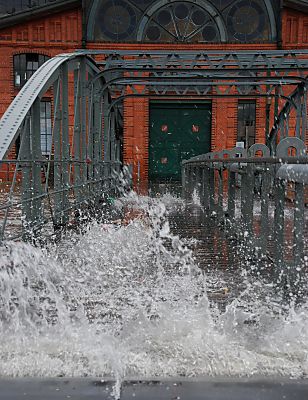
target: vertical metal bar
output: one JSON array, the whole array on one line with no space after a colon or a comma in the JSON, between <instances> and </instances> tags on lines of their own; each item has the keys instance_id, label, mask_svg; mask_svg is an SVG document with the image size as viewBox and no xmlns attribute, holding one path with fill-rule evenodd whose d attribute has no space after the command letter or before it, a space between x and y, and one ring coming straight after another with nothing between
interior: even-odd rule
<instances>
[{"instance_id":1,"label":"vertical metal bar","mask_svg":"<svg viewBox=\"0 0 308 400\"><path fill-rule=\"evenodd\" d=\"M109 188L110 166L110 118L109 99L109 94L107 90L106 89L103 95L103 113L104 135L104 185L108 190Z\"/></svg>"},{"instance_id":2,"label":"vertical metal bar","mask_svg":"<svg viewBox=\"0 0 308 400\"><path fill-rule=\"evenodd\" d=\"M255 182L254 165L250 163L247 166L247 181L248 185L247 190L248 191L247 200L246 207L247 205L247 218L246 225L249 235L253 235L253 224L254 198Z\"/></svg>"},{"instance_id":3,"label":"vertical metal bar","mask_svg":"<svg viewBox=\"0 0 308 400\"><path fill-rule=\"evenodd\" d=\"M20 147L19 152L17 155L17 159L13 177L9 192L8 199L7 204L8 202L8 206L5 210L5 214L2 223L0 235L0 241L1 243L4 239L7 221L9 216L10 207L10 203L13 201L14 193L17 181L17 178L19 171L20 166L22 169L22 166L20 162L21 158L21 150L23 147L26 136L24 133L27 128L28 119L26 117L23 122L22 129L21 127L20 134ZM31 155L29 155L25 157L29 157Z\"/></svg>"},{"instance_id":4,"label":"vertical metal bar","mask_svg":"<svg viewBox=\"0 0 308 400\"><path fill-rule=\"evenodd\" d=\"M222 169L219 169L217 172L218 186L218 190L217 209L218 217L219 221L222 221L224 218L223 199L223 173Z\"/></svg>"},{"instance_id":5,"label":"vertical metal bar","mask_svg":"<svg viewBox=\"0 0 308 400\"><path fill-rule=\"evenodd\" d=\"M187 190L186 183L187 185L186 167L184 163L185 162L182 162L181 169L181 174L182 192L182 197L184 200L185 202L187 199Z\"/></svg>"},{"instance_id":6,"label":"vertical metal bar","mask_svg":"<svg viewBox=\"0 0 308 400\"><path fill-rule=\"evenodd\" d=\"M86 59L87 58L83 57L80 64L80 80L81 102L81 161L83 162L81 176L82 180L82 184L86 185L86 179L87 179L86 175L87 171L86 161L87 157L86 151L87 137L87 105L86 74ZM83 191L85 194L85 185Z\"/></svg>"},{"instance_id":7,"label":"vertical metal bar","mask_svg":"<svg viewBox=\"0 0 308 400\"><path fill-rule=\"evenodd\" d=\"M115 111L114 109L111 113L110 118L110 159L111 163L110 168L110 180L112 189L115 190L115 180L114 182L115 174L115 164L116 158L115 147L116 143L115 138ZM138 175L140 178L140 173ZM140 165L139 163L139 167L140 169Z\"/></svg>"},{"instance_id":8,"label":"vertical metal bar","mask_svg":"<svg viewBox=\"0 0 308 400\"><path fill-rule=\"evenodd\" d=\"M94 170L94 178L96 182L101 178L100 173L100 165L102 158L102 129L101 106L100 101L101 99L99 93L99 88L96 83L94 90L93 121L93 148ZM100 191L101 185L95 182L95 192L97 196L100 196Z\"/></svg>"},{"instance_id":9,"label":"vertical metal bar","mask_svg":"<svg viewBox=\"0 0 308 400\"><path fill-rule=\"evenodd\" d=\"M247 171L244 172L244 173L240 175L241 179L240 181L241 183L240 188L241 186L241 221L244 226L247 219L247 200L248 194L247 192L248 186Z\"/></svg>"},{"instance_id":10,"label":"vertical metal bar","mask_svg":"<svg viewBox=\"0 0 308 400\"><path fill-rule=\"evenodd\" d=\"M215 170L212 165L210 165L209 174L209 190L210 194L209 199L210 207L210 211L214 212L216 211L215 196L215 189L216 191L215 184Z\"/></svg>"},{"instance_id":11,"label":"vertical metal bar","mask_svg":"<svg viewBox=\"0 0 308 400\"><path fill-rule=\"evenodd\" d=\"M54 215L54 219L55 229L59 228L62 223L62 218L61 214L62 208L62 194L58 192L62 189L62 165L61 161L62 157L62 148L61 144L62 140L61 131L61 113L60 90L60 80L54 85L54 104L55 108L54 112L55 116L54 135L54 189L56 193L54 197L54 206L55 210Z\"/></svg>"},{"instance_id":12,"label":"vertical metal bar","mask_svg":"<svg viewBox=\"0 0 308 400\"><path fill-rule=\"evenodd\" d=\"M235 223L235 206L236 186L236 173L232 171L229 171L228 190L228 213L231 224Z\"/></svg>"},{"instance_id":13,"label":"vertical metal bar","mask_svg":"<svg viewBox=\"0 0 308 400\"><path fill-rule=\"evenodd\" d=\"M93 115L94 117L93 111L94 107L93 102L94 95L93 90L93 84L88 90L88 102L87 100L88 108L88 126L87 149L87 179L89 180L88 187L88 192L89 200L92 201L94 192L92 191L95 189L92 183L89 182L93 180L93 172L94 174L93 165L93 130L94 126Z\"/></svg>"},{"instance_id":14,"label":"vertical metal bar","mask_svg":"<svg viewBox=\"0 0 308 400\"><path fill-rule=\"evenodd\" d=\"M195 179L195 192L198 199L200 200L201 198L200 193L201 195L201 170L199 166L198 165L194 167Z\"/></svg>"},{"instance_id":15,"label":"vertical metal bar","mask_svg":"<svg viewBox=\"0 0 308 400\"><path fill-rule=\"evenodd\" d=\"M208 210L210 206L210 194L209 175L209 169L208 165L206 165L203 170L203 183L204 201L203 206L205 210Z\"/></svg>"},{"instance_id":16,"label":"vertical metal bar","mask_svg":"<svg viewBox=\"0 0 308 400\"><path fill-rule=\"evenodd\" d=\"M42 160L41 147L41 123L40 119L41 115L40 110L41 104L39 98L34 101L32 108L31 117L31 129L32 155L33 165L32 169L33 191L33 195L36 199L33 200L32 205L32 222L34 227L40 225L42 220L42 197L41 199L42 190L41 163L37 161ZM35 229L37 234L40 229Z\"/></svg>"},{"instance_id":17,"label":"vertical metal bar","mask_svg":"<svg viewBox=\"0 0 308 400\"><path fill-rule=\"evenodd\" d=\"M294 222L294 244L293 248L294 260L294 268L301 268L303 264L304 250L304 242L305 212L304 184L300 183L295 183L295 199Z\"/></svg>"},{"instance_id":18,"label":"vertical metal bar","mask_svg":"<svg viewBox=\"0 0 308 400\"><path fill-rule=\"evenodd\" d=\"M306 138L307 122L307 88L308 90L307 84L304 89L302 105L302 122L301 133L301 137L302 141L306 142Z\"/></svg>"},{"instance_id":19,"label":"vertical metal bar","mask_svg":"<svg viewBox=\"0 0 308 400\"><path fill-rule=\"evenodd\" d=\"M275 263L277 268L282 268L284 264L284 216L285 194L285 182L276 178L275 183L275 204L274 227L274 253Z\"/></svg>"},{"instance_id":20,"label":"vertical metal bar","mask_svg":"<svg viewBox=\"0 0 308 400\"><path fill-rule=\"evenodd\" d=\"M91 161L88 168L88 178L93 179L93 160L94 142L93 144L94 136L93 130L94 126L94 94L93 89L94 91L93 84L92 86L88 91L89 95L88 99L89 119L88 123L89 127L88 132L88 159Z\"/></svg>"},{"instance_id":21,"label":"vertical metal bar","mask_svg":"<svg viewBox=\"0 0 308 400\"><path fill-rule=\"evenodd\" d=\"M206 167L203 165L204 166L200 166L200 203L203 210L205 206L205 200L206 202L205 195L205 179L206 175L205 170Z\"/></svg>"},{"instance_id":22,"label":"vertical metal bar","mask_svg":"<svg viewBox=\"0 0 308 400\"><path fill-rule=\"evenodd\" d=\"M62 157L63 163L62 178L62 182L63 186L62 189L68 189L70 184L69 180L70 156L69 131L69 111L68 84L68 65L66 62L62 67L62 117ZM63 205L62 213L63 217L62 221L65 225L69 219L69 215L67 209L69 206L69 190L63 190Z\"/></svg>"},{"instance_id":23,"label":"vertical metal bar","mask_svg":"<svg viewBox=\"0 0 308 400\"><path fill-rule=\"evenodd\" d=\"M48 159L48 165L46 175L45 189L45 193L48 193L50 181L49 180L50 176L50 172L54 166L51 162L52 160L53 154L52 147L54 143L55 137L56 116L56 112L54 111L54 113L52 127L51 146L51 150ZM54 110L58 110L57 109L60 101L60 80L58 79L54 86L53 90L54 94Z\"/></svg>"},{"instance_id":24,"label":"vertical metal bar","mask_svg":"<svg viewBox=\"0 0 308 400\"><path fill-rule=\"evenodd\" d=\"M269 232L269 196L271 184L271 169L265 167L265 171L262 175L261 200L261 234L259 240L259 245L261 249L262 255L266 255L267 247Z\"/></svg>"},{"instance_id":25,"label":"vertical metal bar","mask_svg":"<svg viewBox=\"0 0 308 400\"><path fill-rule=\"evenodd\" d=\"M188 186L189 200L191 200L194 192L195 184L195 174L194 167L191 165L189 165L188 172Z\"/></svg>"},{"instance_id":26,"label":"vertical metal bar","mask_svg":"<svg viewBox=\"0 0 308 400\"><path fill-rule=\"evenodd\" d=\"M22 175L21 190L22 212L22 222L23 238L25 241L29 239L30 231L30 227L32 219L31 203L30 200L32 196L32 192L31 185L32 187L31 170L31 166L29 161L25 162L27 163L22 163ZM27 115L23 132L23 136L21 140L20 156L21 160L26 160L30 160L31 156L30 130L30 117L31 116Z\"/></svg>"},{"instance_id":27,"label":"vertical metal bar","mask_svg":"<svg viewBox=\"0 0 308 400\"><path fill-rule=\"evenodd\" d=\"M301 96L299 95L296 100L296 126L295 130L296 134L296 137L301 138L301 129L302 111L302 105Z\"/></svg>"},{"instance_id":28,"label":"vertical metal bar","mask_svg":"<svg viewBox=\"0 0 308 400\"><path fill-rule=\"evenodd\" d=\"M281 131L280 138L280 139L284 139L286 137L285 132L286 120L284 116L281 122L281 126L280 133Z\"/></svg>"},{"instance_id":29,"label":"vertical metal bar","mask_svg":"<svg viewBox=\"0 0 308 400\"><path fill-rule=\"evenodd\" d=\"M265 133L265 137L267 138L269 137L270 127L270 122L271 104L271 97L267 97L266 100L266 118ZM266 87L266 92L269 93L270 91L270 87L268 84ZM271 76L271 72L269 71L267 71L267 77L270 78Z\"/></svg>"},{"instance_id":30,"label":"vertical metal bar","mask_svg":"<svg viewBox=\"0 0 308 400\"><path fill-rule=\"evenodd\" d=\"M289 137L290 125L290 114L287 114L285 122L285 137Z\"/></svg>"},{"instance_id":31,"label":"vertical metal bar","mask_svg":"<svg viewBox=\"0 0 308 400\"><path fill-rule=\"evenodd\" d=\"M83 192L80 186L81 184L81 167L80 163L81 159L80 155L81 133L80 119L81 115L81 111L80 82L80 73L77 69L74 72L74 103L75 101L74 108L74 162L75 160L74 167L74 181L76 186L74 190L77 203L80 204L82 200L82 194Z\"/></svg>"}]
</instances>

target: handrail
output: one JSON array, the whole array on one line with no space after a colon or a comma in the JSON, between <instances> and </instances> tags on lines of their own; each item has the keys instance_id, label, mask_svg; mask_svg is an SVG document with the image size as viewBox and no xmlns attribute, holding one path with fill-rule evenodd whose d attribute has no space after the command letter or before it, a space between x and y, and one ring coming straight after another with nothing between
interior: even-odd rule
<instances>
[{"instance_id":1,"label":"handrail","mask_svg":"<svg viewBox=\"0 0 308 400\"><path fill-rule=\"evenodd\" d=\"M73 61L85 55L81 52L77 52L75 53L61 54L48 60L37 70L20 91L2 117L0 121L0 160L4 159L14 141L23 122L37 98L40 98L58 77L59 70L63 64ZM97 73L100 71L94 60L87 56L86 57L91 68Z\"/></svg>"},{"instance_id":2,"label":"handrail","mask_svg":"<svg viewBox=\"0 0 308 400\"><path fill-rule=\"evenodd\" d=\"M277 148L277 155L270 157L247 157L246 154L253 154L260 149L269 154L269 148L263 145L255 145L247 151L242 149L245 157L234 158L238 148L204 154L182 162L182 176L183 196L188 203L195 192L199 196L202 207L206 213L215 217L227 233L240 240L245 249L246 256L253 259L257 265L263 259L273 260L276 271L288 281L300 280L301 273L305 264L304 236L305 232L305 204L308 200L305 196L305 187L308 187L308 160L307 149L304 142L295 137L282 139ZM289 206L288 199L294 203L293 212L288 213L293 231L291 239L285 239L288 226L285 222L285 211ZM293 254L286 257L286 249L292 246ZM261 208L261 213L256 216L255 211L256 204ZM289 157L289 150L296 151L297 156ZM224 153L230 158L221 158ZM270 207L272 203L274 212Z\"/></svg>"}]
</instances>

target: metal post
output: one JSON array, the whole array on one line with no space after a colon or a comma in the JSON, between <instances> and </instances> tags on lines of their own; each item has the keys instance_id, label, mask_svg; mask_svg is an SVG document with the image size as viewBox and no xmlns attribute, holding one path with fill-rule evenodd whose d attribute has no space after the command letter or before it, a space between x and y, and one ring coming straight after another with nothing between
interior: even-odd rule
<instances>
[{"instance_id":1,"label":"metal post","mask_svg":"<svg viewBox=\"0 0 308 400\"><path fill-rule=\"evenodd\" d=\"M302 112L302 104L301 97L299 94L296 98L296 103L295 101L296 107L296 127L295 129L296 137L301 138L301 130Z\"/></svg>"},{"instance_id":2,"label":"metal post","mask_svg":"<svg viewBox=\"0 0 308 400\"><path fill-rule=\"evenodd\" d=\"M205 171L206 167L203 165L204 166L200 166L200 180L201 178L200 185L200 203L202 208L204 209L206 200L205 197L205 187L206 183L205 180L206 176L206 172Z\"/></svg>"},{"instance_id":3,"label":"metal post","mask_svg":"<svg viewBox=\"0 0 308 400\"><path fill-rule=\"evenodd\" d=\"M100 165L102 158L102 127L101 104L101 99L99 93L99 87L96 85L94 88L94 95L93 102L94 100L93 109L93 151L94 173L94 178L96 182L101 178L100 169ZM95 192L97 197L99 197L101 193L101 185L95 182Z\"/></svg>"},{"instance_id":4,"label":"metal post","mask_svg":"<svg viewBox=\"0 0 308 400\"><path fill-rule=\"evenodd\" d=\"M185 202L187 199L187 190L186 183L187 185L186 179L187 181L186 174L186 167L184 162L182 162L181 167L181 174L182 192L182 197L184 200Z\"/></svg>"},{"instance_id":5,"label":"metal post","mask_svg":"<svg viewBox=\"0 0 308 400\"><path fill-rule=\"evenodd\" d=\"M302 105L302 123L301 134L301 138L303 142L306 142L306 138L307 122L307 88L308 90L307 84L304 88L303 98Z\"/></svg>"},{"instance_id":6,"label":"metal post","mask_svg":"<svg viewBox=\"0 0 308 400\"><path fill-rule=\"evenodd\" d=\"M295 183L295 199L294 222L294 244L293 248L294 260L294 268L301 268L303 263L304 247L304 238L305 216L304 214L305 212L304 184L300 183Z\"/></svg>"},{"instance_id":7,"label":"metal post","mask_svg":"<svg viewBox=\"0 0 308 400\"><path fill-rule=\"evenodd\" d=\"M217 170L218 186L218 192L217 209L218 217L219 221L223 221L224 217L223 200L223 171L224 170L221 169Z\"/></svg>"},{"instance_id":8,"label":"metal post","mask_svg":"<svg viewBox=\"0 0 308 400\"><path fill-rule=\"evenodd\" d=\"M259 245L261 249L263 257L266 253L267 249L268 238L269 232L269 199L271 184L271 173L272 169L265 167L265 171L262 175L261 200L261 232L259 240Z\"/></svg>"},{"instance_id":9,"label":"metal post","mask_svg":"<svg viewBox=\"0 0 308 400\"><path fill-rule=\"evenodd\" d=\"M81 171L81 182L83 185L82 192L83 200L85 200L86 194L87 169L87 163L86 165L87 157L87 98L87 89L86 76L87 72L86 65L86 57L82 57L80 64L80 92L81 106L80 104L81 110L81 130L80 135L81 133L80 144L80 151L82 164Z\"/></svg>"},{"instance_id":10,"label":"metal post","mask_svg":"<svg viewBox=\"0 0 308 400\"><path fill-rule=\"evenodd\" d=\"M202 171L199 165L194 168L195 176L195 190L197 198L201 201L201 185Z\"/></svg>"},{"instance_id":11,"label":"metal post","mask_svg":"<svg viewBox=\"0 0 308 400\"><path fill-rule=\"evenodd\" d=\"M79 70L74 70L74 103L75 101L74 108L74 162L75 160L74 167L74 181L76 186L78 186L74 189L76 201L79 205L82 200L82 194L83 192L80 187L81 183L81 167L80 163L81 157L80 158L81 132L80 118L81 116L81 101L80 92L81 94L80 85L80 74Z\"/></svg>"},{"instance_id":12,"label":"metal post","mask_svg":"<svg viewBox=\"0 0 308 400\"><path fill-rule=\"evenodd\" d=\"M210 211L214 212L216 211L215 194L215 170L211 164L209 171L209 192L210 194L209 199Z\"/></svg>"},{"instance_id":13,"label":"metal post","mask_svg":"<svg viewBox=\"0 0 308 400\"><path fill-rule=\"evenodd\" d=\"M229 171L228 190L228 215L231 223L232 225L235 221L235 207L236 187L236 173L232 171Z\"/></svg>"},{"instance_id":14,"label":"metal post","mask_svg":"<svg viewBox=\"0 0 308 400\"><path fill-rule=\"evenodd\" d=\"M247 187L246 208L246 227L250 237L252 236L253 232L253 220L254 198L255 180L254 169L254 165L250 163L247 166Z\"/></svg>"},{"instance_id":15,"label":"metal post","mask_svg":"<svg viewBox=\"0 0 308 400\"><path fill-rule=\"evenodd\" d=\"M69 125L68 86L68 64L66 63L61 67L62 79L62 129L62 158L63 162L62 177L62 182L63 186L62 189L67 189L63 191L63 205L62 214L63 216L62 221L65 225L69 219L69 215L67 209L69 205L69 195L68 188L70 184L69 179L69 170L70 166L69 164L70 156L69 133Z\"/></svg>"},{"instance_id":16,"label":"metal post","mask_svg":"<svg viewBox=\"0 0 308 400\"><path fill-rule=\"evenodd\" d=\"M107 90L106 89L103 95L103 113L104 135L104 185L108 190L110 186L110 180L109 182L110 174L110 162L111 158L110 153L110 121L109 98L109 94Z\"/></svg>"},{"instance_id":17,"label":"metal post","mask_svg":"<svg viewBox=\"0 0 308 400\"><path fill-rule=\"evenodd\" d=\"M29 238L29 231L32 219L31 203L30 200L32 196L32 192L31 185L32 187L31 172L31 166L29 161L25 162L27 163L22 163L22 174L21 191L22 211L23 219L22 217L23 225L22 223L23 234L23 238L26 242ZM29 114L26 118L21 140L20 157L21 160L28 160L30 156L31 152L30 133L30 118Z\"/></svg>"},{"instance_id":18,"label":"metal post","mask_svg":"<svg viewBox=\"0 0 308 400\"><path fill-rule=\"evenodd\" d=\"M59 228L62 223L62 218L61 214L62 208L62 195L60 191L62 187L62 165L61 161L62 155L62 148L61 144L62 140L61 131L61 122L60 95L60 79L54 84L54 103L55 109L54 111L55 115L54 122L55 120L54 131L54 189L56 193L54 197L54 208L55 210L54 215L54 219L55 229Z\"/></svg>"},{"instance_id":19,"label":"metal post","mask_svg":"<svg viewBox=\"0 0 308 400\"><path fill-rule=\"evenodd\" d=\"M41 164L37 161L42 159L41 148L41 136L40 109L41 105L39 97L35 101L32 107L31 118L31 128L32 156L33 163L32 166L32 173L33 195L34 198L32 202L32 223L35 230L35 234L39 233L41 222L42 224L42 198L40 197L42 194L41 166Z\"/></svg>"},{"instance_id":20,"label":"metal post","mask_svg":"<svg viewBox=\"0 0 308 400\"><path fill-rule=\"evenodd\" d=\"M203 206L205 210L208 210L210 206L210 195L209 176L209 168L207 164L203 169L203 200L204 198Z\"/></svg>"},{"instance_id":21,"label":"metal post","mask_svg":"<svg viewBox=\"0 0 308 400\"><path fill-rule=\"evenodd\" d=\"M87 169L88 169L87 173L88 187L88 191L89 201L93 201L95 197L95 193L94 192L95 188L92 182L94 176L93 162L93 156L94 145L93 141L94 139L93 128L94 124L93 120L94 112L93 110L94 106L93 102L94 96L94 90L93 85L88 89L89 96L88 97L88 125L87 152Z\"/></svg>"},{"instance_id":22,"label":"metal post","mask_svg":"<svg viewBox=\"0 0 308 400\"><path fill-rule=\"evenodd\" d=\"M191 165L189 165L188 172L188 186L189 200L193 199L192 198L195 186L195 171L193 166Z\"/></svg>"},{"instance_id":23,"label":"metal post","mask_svg":"<svg viewBox=\"0 0 308 400\"><path fill-rule=\"evenodd\" d=\"M279 179L275 179L275 205L274 228L274 254L276 267L280 269L284 266L284 216L285 194L285 182Z\"/></svg>"},{"instance_id":24,"label":"metal post","mask_svg":"<svg viewBox=\"0 0 308 400\"><path fill-rule=\"evenodd\" d=\"M113 194L115 190L115 166L116 156L115 149L116 151L115 145L116 147L115 134L115 110L113 109L110 116L110 162L111 160L110 169L110 182ZM140 165L139 163L139 167L140 169ZM140 175L141 174L137 175L140 176Z\"/></svg>"}]
</instances>

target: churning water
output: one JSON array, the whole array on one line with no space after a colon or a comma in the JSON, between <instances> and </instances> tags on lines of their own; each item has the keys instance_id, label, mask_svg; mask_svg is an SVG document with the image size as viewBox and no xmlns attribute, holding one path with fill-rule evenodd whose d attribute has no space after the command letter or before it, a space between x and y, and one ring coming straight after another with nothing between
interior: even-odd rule
<instances>
[{"instance_id":1,"label":"churning water","mask_svg":"<svg viewBox=\"0 0 308 400\"><path fill-rule=\"evenodd\" d=\"M171 207L181 207L180 201L167 196L159 200L136 197L117 202L119 207L133 205L142 212L142 217L125 224L92 224L83 235L74 235L47 249L39 249L23 243L8 244L0 248L0 377L53 377L114 376L119 382L126 377L153 377L221 375L233 376L260 375L282 375L296 377L306 377L308 373L308 306L304 304L297 308L281 309L279 299L271 286L257 281L247 281L242 293L222 312L209 303L207 296L208 277L196 266L188 243L171 234L166 216Z\"/></svg>"}]
</instances>

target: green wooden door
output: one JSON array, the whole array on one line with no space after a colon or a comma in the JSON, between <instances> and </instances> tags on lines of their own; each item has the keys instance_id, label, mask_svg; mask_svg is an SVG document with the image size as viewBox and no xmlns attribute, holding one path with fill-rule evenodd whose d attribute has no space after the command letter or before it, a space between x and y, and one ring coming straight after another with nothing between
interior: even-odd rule
<instances>
[{"instance_id":1,"label":"green wooden door","mask_svg":"<svg viewBox=\"0 0 308 400\"><path fill-rule=\"evenodd\" d=\"M150 131L149 154L149 179L152 181L179 181L181 178L181 161L210 151L211 141L211 103L152 103L150 107Z\"/></svg>"}]
</instances>

